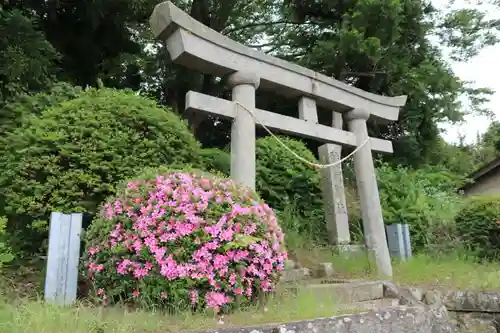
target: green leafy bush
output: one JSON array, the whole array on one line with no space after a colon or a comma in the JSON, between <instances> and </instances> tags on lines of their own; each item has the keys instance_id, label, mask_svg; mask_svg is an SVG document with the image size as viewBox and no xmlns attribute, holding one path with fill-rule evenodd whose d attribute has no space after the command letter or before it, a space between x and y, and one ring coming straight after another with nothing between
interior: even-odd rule
<instances>
[{"instance_id":1,"label":"green leafy bush","mask_svg":"<svg viewBox=\"0 0 500 333\"><path fill-rule=\"evenodd\" d=\"M38 116L30 117L25 124L6 136L7 144L0 155L0 187L4 190L0 194L0 209L4 209L10 223L16 222L15 231L35 220L46 220L51 211L76 212L95 212L99 204L114 191L115 184L136 174L137 170L149 166L195 164L199 163L199 144L189 130L185 122L172 112L160 107L153 101L141 97L130 91L118 91L111 89L89 89L76 98L44 111Z\"/></svg>"},{"instance_id":2,"label":"green leafy bush","mask_svg":"<svg viewBox=\"0 0 500 333\"><path fill-rule=\"evenodd\" d=\"M145 177L128 182L125 188L119 190L118 195L103 206L100 216L94 220L85 236L86 250L83 261L87 276L93 283L97 296L108 304L124 300L137 305L165 306L176 309L189 308L211 308L217 311L229 309L237 303L243 304L261 293L271 292L277 282L287 256L283 246L284 238L272 209L260 200L254 192L233 184L231 180L215 177L206 173L188 172L154 173L148 170Z\"/></svg>"},{"instance_id":3,"label":"green leafy bush","mask_svg":"<svg viewBox=\"0 0 500 333\"><path fill-rule=\"evenodd\" d=\"M13 101L0 108L0 135L4 134L18 127L22 124L23 120L31 116L39 115L45 110L57 106L62 103L78 97L83 91L80 87L76 87L64 82L58 82L52 86L48 92L44 93L39 93L32 95L28 94L24 94L18 97Z\"/></svg>"},{"instance_id":4,"label":"green leafy bush","mask_svg":"<svg viewBox=\"0 0 500 333\"><path fill-rule=\"evenodd\" d=\"M6 229L7 219L4 217L0 216L0 269L2 268L4 264L11 262L14 258L14 256L12 252L12 250L9 245L9 240L7 236Z\"/></svg>"},{"instance_id":5,"label":"green leafy bush","mask_svg":"<svg viewBox=\"0 0 500 333\"><path fill-rule=\"evenodd\" d=\"M320 172L312 168L296 158L271 137L267 137L256 140L256 185L258 193L269 205L278 211L293 210L294 219L281 219L281 224L286 232L293 232L307 235L317 240L325 240L327 236L320 186ZM230 175L230 154L222 150L209 148L202 151L205 170L215 170L226 175ZM312 162L317 162L315 156L301 141L281 136L281 140L301 156Z\"/></svg>"},{"instance_id":6,"label":"green leafy bush","mask_svg":"<svg viewBox=\"0 0 500 333\"><path fill-rule=\"evenodd\" d=\"M315 238L326 239L326 229L320 185L320 172L299 160L286 150L272 137L266 137L257 140L256 145L257 190L263 199L273 208L282 211L292 206L296 214L301 221L300 225L287 226L287 221L282 221L282 226L287 231L291 229L300 233L305 233ZM279 139L300 156L312 162L317 162L315 156L301 141L285 137Z\"/></svg>"},{"instance_id":7,"label":"green leafy bush","mask_svg":"<svg viewBox=\"0 0 500 333\"><path fill-rule=\"evenodd\" d=\"M469 250L473 252L481 259L500 259L500 196L486 197L474 197L466 201L463 207L456 217L456 222L457 230L462 242Z\"/></svg>"},{"instance_id":8,"label":"green leafy bush","mask_svg":"<svg viewBox=\"0 0 500 333\"><path fill-rule=\"evenodd\" d=\"M442 231L453 232L454 228L454 219L461 206L461 200L455 190L463 179L456 175L438 168L426 168L415 170L399 167L394 168L386 164L381 164L377 169L377 177L385 224L402 223L407 223L410 227L413 247L416 251L429 248L442 242ZM454 235L449 235L452 240Z\"/></svg>"},{"instance_id":9,"label":"green leafy bush","mask_svg":"<svg viewBox=\"0 0 500 333\"><path fill-rule=\"evenodd\" d=\"M222 173L226 175L230 175L230 155L226 152L220 149L214 148L204 148L201 150L201 154L203 161L204 168L209 171L216 171Z\"/></svg>"}]
</instances>

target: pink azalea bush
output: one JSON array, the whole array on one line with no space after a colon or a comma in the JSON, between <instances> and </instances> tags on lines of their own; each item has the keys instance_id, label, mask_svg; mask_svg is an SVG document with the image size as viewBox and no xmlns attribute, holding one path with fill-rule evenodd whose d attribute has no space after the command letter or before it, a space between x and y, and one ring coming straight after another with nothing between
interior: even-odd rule
<instances>
[{"instance_id":1,"label":"pink azalea bush","mask_svg":"<svg viewBox=\"0 0 500 333\"><path fill-rule=\"evenodd\" d=\"M103 206L100 217L96 218L85 235L86 251L83 260L87 276L93 283L97 296L106 303L127 300L138 304L142 301L155 304L175 307L210 308L218 312L242 301L250 301L258 294L272 292L288 254L284 249L284 236L270 207L261 201L253 191L237 186L230 180L195 172L174 172L159 176L131 181L117 198L108 202Z\"/></svg>"}]
</instances>

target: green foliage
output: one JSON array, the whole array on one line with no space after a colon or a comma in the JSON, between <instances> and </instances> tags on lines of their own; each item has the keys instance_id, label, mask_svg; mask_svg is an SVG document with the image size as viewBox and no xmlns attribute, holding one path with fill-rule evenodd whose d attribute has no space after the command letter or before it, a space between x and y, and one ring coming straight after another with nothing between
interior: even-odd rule
<instances>
[{"instance_id":1,"label":"green foliage","mask_svg":"<svg viewBox=\"0 0 500 333\"><path fill-rule=\"evenodd\" d=\"M456 187L464 180L454 174L437 168L430 168L415 170L411 170L401 167L393 168L386 164L382 164L377 169L378 183L385 224L404 223L409 224L412 240L412 245L416 251L426 249L440 242L437 237L442 237L442 231L453 232L453 226L454 218L461 206L461 201L455 191Z\"/></svg>"},{"instance_id":2,"label":"green foliage","mask_svg":"<svg viewBox=\"0 0 500 333\"><path fill-rule=\"evenodd\" d=\"M455 60L466 61L484 47L498 42L498 20L487 20L487 7L462 8L456 7L450 10L436 9L430 1L357 0L353 1L315 1L287 0L284 16L299 23L272 36L270 41L273 51L286 59L371 92L388 96L409 95L408 100L397 122L386 125L370 125L370 132L375 135L394 140L395 155L389 159L398 164L418 167L426 164L440 133L438 126L440 122L457 122L465 115L471 113L491 115L491 111L485 108L485 103L493 93L492 89L475 88L468 82L460 79L452 70L442 53L450 54ZM296 111L293 104L288 110L289 114ZM440 47L447 47L445 53Z\"/></svg>"},{"instance_id":3,"label":"green foliage","mask_svg":"<svg viewBox=\"0 0 500 333\"><path fill-rule=\"evenodd\" d=\"M56 68L56 61L59 57L56 51L50 43L46 40L43 32L38 31L34 19L23 15L20 10L4 11L0 11L0 106L6 101L22 93L42 91L53 81Z\"/></svg>"},{"instance_id":4,"label":"green foliage","mask_svg":"<svg viewBox=\"0 0 500 333\"><path fill-rule=\"evenodd\" d=\"M475 153L474 159L478 165L477 165L476 169L483 166L485 164L490 162L496 158L500 155L500 122L494 120L489 126L485 133L481 135L477 138Z\"/></svg>"},{"instance_id":5,"label":"green foliage","mask_svg":"<svg viewBox=\"0 0 500 333\"><path fill-rule=\"evenodd\" d=\"M295 227L297 232L308 234L317 239L326 239L326 228L324 221L323 205L320 186L320 174L318 170L312 168L299 160L286 150L272 137L265 137L256 141L256 151L257 189L263 199L272 207L282 212L293 207L294 212L302 222ZM311 162L317 162L313 153L300 141L282 136L279 139L300 156Z\"/></svg>"},{"instance_id":6,"label":"green foliage","mask_svg":"<svg viewBox=\"0 0 500 333\"><path fill-rule=\"evenodd\" d=\"M9 240L7 236L8 236L6 232L7 218L0 216L0 271L4 264L11 262L14 258L14 256L12 252L12 250L9 245Z\"/></svg>"},{"instance_id":7,"label":"green foliage","mask_svg":"<svg viewBox=\"0 0 500 333\"><path fill-rule=\"evenodd\" d=\"M190 132L185 122L172 112L160 107L154 102L129 91L118 91L111 89L89 89L76 98L44 111L38 116L33 116L26 120L26 125L18 128L4 138L8 144L3 146L0 155L0 185L3 189L0 195L0 206L9 218L9 222L25 225L34 220L47 218L51 211L94 213L102 200L112 193L116 183L135 174L137 170L149 166L199 163L199 144Z\"/></svg>"},{"instance_id":8,"label":"green foliage","mask_svg":"<svg viewBox=\"0 0 500 333\"><path fill-rule=\"evenodd\" d=\"M80 87L76 87L64 82L59 82L52 85L50 89L46 92L34 94L23 94L14 99L13 101L5 104L3 108L0 108L0 134L4 134L14 129L22 124L23 120L33 115L39 115L45 110L57 106L62 103L78 97L83 92Z\"/></svg>"},{"instance_id":9,"label":"green foliage","mask_svg":"<svg viewBox=\"0 0 500 333\"><path fill-rule=\"evenodd\" d=\"M211 171L217 171L222 173L226 175L230 175L230 155L226 152L220 149L214 148L205 148L201 150L201 155L203 160L203 164L206 170Z\"/></svg>"},{"instance_id":10,"label":"green foliage","mask_svg":"<svg viewBox=\"0 0 500 333\"><path fill-rule=\"evenodd\" d=\"M272 209L260 200L254 191L234 184L231 180L196 171L182 172L156 173L151 169L143 172L143 176L127 182L126 186L118 188L118 195L111 199L103 206L100 216L94 220L84 237L87 249L82 265L86 275L92 282L98 297L105 303L112 303L124 300L134 304L168 308L177 310L188 308L213 308L216 312L246 303L262 293L270 292L277 282L287 256L283 246L284 238Z\"/></svg>"},{"instance_id":11,"label":"green foliage","mask_svg":"<svg viewBox=\"0 0 500 333\"><path fill-rule=\"evenodd\" d=\"M474 197L469 199L456 217L456 224L458 233L463 243L471 252L476 254L481 259L500 259L500 197L496 196L486 196L484 197Z\"/></svg>"}]
</instances>

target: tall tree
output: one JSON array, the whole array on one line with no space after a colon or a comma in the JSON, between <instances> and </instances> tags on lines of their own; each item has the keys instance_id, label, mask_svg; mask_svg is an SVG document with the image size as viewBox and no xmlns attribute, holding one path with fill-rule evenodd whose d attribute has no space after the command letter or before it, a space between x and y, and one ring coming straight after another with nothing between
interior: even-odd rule
<instances>
[{"instance_id":1,"label":"tall tree","mask_svg":"<svg viewBox=\"0 0 500 333\"><path fill-rule=\"evenodd\" d=\"M34 18L23 15L22 11L15 10L11 11L0 11L0 117L1 115L1 108L6 101L10 100L23 93L40 91L45 89L54 80L57 69L57 61L59 57L56 51L46 39L43 33L37 29L38 22Z\"/></svg>"},{"instance_id":2,"label":"tall tree","mask_svg":"<svg viewBox=\"0 0 500 333\"><path fill-rule=\"evenodd\" d=\"M133 64L129 61L136 59L130 56L140 54L143 46L134 39L134 26L140 22L146 22L157 1L149 0L74 0L70 1L48 0L44 1L34 0L10 0L2 7L5 12L17 10L30 14L39 24L47 39L57 51L61 53L59 79L70 81L75 84L83 86L95 84L98 77L119 77L136 75L139 68Z\"/></svg>"}]
</instances>

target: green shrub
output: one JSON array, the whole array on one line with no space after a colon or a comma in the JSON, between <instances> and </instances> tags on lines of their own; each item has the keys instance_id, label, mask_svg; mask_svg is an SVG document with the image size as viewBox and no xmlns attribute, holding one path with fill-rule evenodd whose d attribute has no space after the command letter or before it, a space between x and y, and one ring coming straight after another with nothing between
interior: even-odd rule
<instances>
[{"instance_id":1,"label":"green shrub","mask_svg":"<svg viewBox=\"0 0 500 333\"><path fill-rule=\"evenodd\" d=\"M89 89L76 98L44 111L38 116L29 117L26 124L4 137L8 143L0 154L0 187L4 189L0 195L0 209L4 209L10 224L15 222L14 231L37 220L46 220L51 211L94 213L100 203L114 191L115 184L136 174L137 170L149 166L195 164L199 163L199 144L189 130L185 122L172 112L158 106L155 102L139 96L133 92L108 89Z\"/></svg>"},{"instance_id":2,"label":"green shrub","mask_svg":"<svg viewBox=\"0 0 500 333\"><path fill-rule=\"evenodd\" d=\"M216 311L229 309L237 303L244 304L260 294L270 292L277 282L287 256L283 246L284 238L272 209L261 201L254 192L235 185L230 180L192 171L188 172L155 173L150 169L143 173L144 177L128 182L126 187L119 189L118 195L103 206L100 217L96 218L85 235L86 251L83 262L87 277L93 282L97 296L108 304L124 300L135 305L162 306L175 309L190 308L212 308Z\"/></svg>"},{"instance_id":3,"label":"green shrub","mask_svg":"<svg viewBox=\"0 0 500 333\"><path fill-rule=\"evenodd\" d=\"M456 222L457 230L462 242L469 250L473 252L481 259L500 259L500 196L494 196L490 197L474 197L469 199L456 217Z\"/></svg>"},{"instance_id":4,"label":"green shrub","mask_svg":"<svg viewBox=\"0 0 500 333\"><path fill-rule=\"evenodd\" d=\"M303 223L294 226L294 231L307 234L315 238L326 239L326 229L320 185L320 172L299 160L286 150L272 137L267 137L256 140L256 167L257 177L256 182L257 189L262 198L272 207L280 211L293 207L294 212ZM300 156L312 162L317 162L313 153L300 141L286 137L280 137L279 139ZM287 221L282 221L283 228L288 231Z\"/></svg>"},{"instance_id":5,"label":"green shrub","mask_svg":"<svg viewBox=\"0 0 500 333\"><path fill-rule=\"evenodd\" d=\"M230 175L230 155L226 152L220 149L214 148L205 148L201 150L201 154L203 161L204 168L209 171L216 171L222 173L226 175Z\"/></svg>"},{"instance_id":6,"label":"green shrub","mask_svg":"<svg viewBox=\"0 0 500 333\"><path fill-rule=\"evenodd\" d=\"M407 223L410 227L412 246L415 251L423 250L442 242L444 235L439 232L454 232L454 219L461 206L461 201L455 190L462 179L454 174L435 168L425 168L417 170L411 170L401 167L394 168L386 164L381 164L377 169L377 176L381 203L383 210L384 222L388 224L399 223ZM450 236L453 240L453 235L445 235Z\"/></svg>"}]
</instances>

